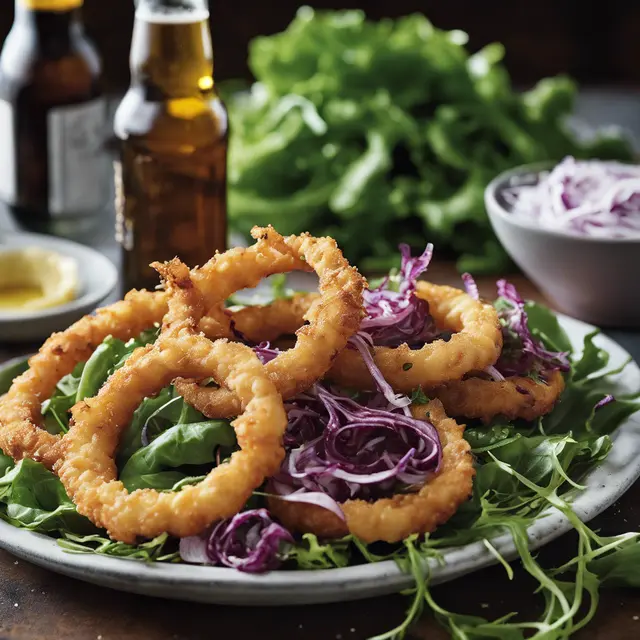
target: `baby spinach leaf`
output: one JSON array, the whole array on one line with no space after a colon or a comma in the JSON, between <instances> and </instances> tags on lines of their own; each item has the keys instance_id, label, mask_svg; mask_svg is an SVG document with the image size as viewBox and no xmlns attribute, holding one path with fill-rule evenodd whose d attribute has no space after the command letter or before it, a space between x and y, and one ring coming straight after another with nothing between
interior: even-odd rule
<instances>
[{"instance_id":1,"label":"baby spinach leaf","mask_svg":"<svg viewBox=\"0 0 640 640\"><path fill-rule=\"evenodd\" d=\"M572 380L577 383L583 380L590 374L601 370L606 367L609 361L609 355L606 351L595 344L594 339L600 332L596 331L585 337L582 358L573 364L572 371Z\"/></svg>"},{"instance_id":2,"label":"baby spinach leaf","mask_svg":"<svg viewBox=\"0 0 640 640\"><path fill-rule=\"evenodd\" d=\"M146 487L165 490L170 489L188 474L165 473L168 469L173 470L185 465L198 465L213 464L215 460L215 452L218 447L230 448L236 445L235 434L229 422L220 420L201 423L179 424L167 430L147 446L133 454L120 473L120 479L130 491Z\"/></svg>"},{"instance_id":3,"label":"baby spinach leaf","mask_svg":"<svg viewBox=\"0 0 640 640\"><path fill-rule=\"evenodd\" d=\"M534 338L542 341L550 350L558 352L567 352L572 353L573 349L572 344L566 332L562 327L556 315L547 307L532 301L528 301L525 306L529 322L528 323L529 328Z\"/></svg>"},{"instance_id":4,"label":"baby spinach leaf","mask_svg":"<svg viewBox=\"0 0 640 640\"><path fill-rule=\"evenodd\" d=\"M8 521L16 526L45 533L63 530L88 532L96 529L86 519L78 514L73 503L66 493L59 479L40 464L28 459L24 459L7 472L0 480L0 500L5 506L4 513Z\"/></svg>"},{"instance_id":5,"label":"baby spinach leaf","mask_svg":"<svg viewBox=\"0 0 640 640\"><path fill-rule=\"evenodd\" d=\"M123 342L108 336L95 350L84 366L78 385L76 396L76 402L95 396L110 375L116 362L120 360L126 349Z\"/></svg>"}]
</instances>

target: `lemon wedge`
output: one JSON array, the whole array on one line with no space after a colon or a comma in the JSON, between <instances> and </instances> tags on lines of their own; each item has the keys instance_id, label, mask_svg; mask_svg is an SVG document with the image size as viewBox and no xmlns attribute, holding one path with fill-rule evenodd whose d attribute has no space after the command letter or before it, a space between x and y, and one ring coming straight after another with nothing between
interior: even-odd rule
<instances>
[{"instance_id":1,"label":"lemon wedge","mask_svg":"<svg viewBox=\"0 0 640 640\"><path fill-rule=\"evenodd\" d=\"M0 252L0 311L37 311L60 306L73 300L77 297L79 285L78 268L75 260L52 251L31 247L12 251Z\"/></svg>"}]
</instances>

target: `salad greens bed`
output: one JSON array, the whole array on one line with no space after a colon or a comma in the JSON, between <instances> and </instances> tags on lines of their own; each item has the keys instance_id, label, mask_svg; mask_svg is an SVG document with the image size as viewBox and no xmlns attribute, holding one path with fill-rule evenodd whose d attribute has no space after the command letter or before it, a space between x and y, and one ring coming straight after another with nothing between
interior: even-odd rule
<instances>
[{"instance_id":1,"label":"salad greens bed","mask_svg":"<svg viewBox=\"0 0 640 640\"><path fill-rule=\"evenodd\" d=\"M553 413L533 423L496 421L488 426L470 423L465 434L474 451L478 469L472 497L447 524L430 536L407 538L402 545L366 545L351 537L327 543L307 534L288 547L285 569L319 570L391 559L416 578L405 622L377 639L401 637L427 606L455 638L566 638L589 622L596 610L600 586L640 586L640 534L632 533L603 539L581 522L571 508L571 498L580 488L581 478L605 459L612 445L611 434L625 419L640 408L640 395L620 395L615 374L608 366L609 355L594 343L595 333L586 337L582 354L572 353L570 341L552 312L537 304L527 303L529 327L534 337L554 351L569 351L573 364L564 394ZM198 481L214 466L229 456L236 446L234 432L227 421L210 420L184 403L171 386L139 405L122 440L116 457L121 479L130 490L146 487L171 491ZM457 614L440 607L431 593L426 560L439 559L442 549L481 541L511 575L511 567L491 544L491 539L506 532L511 533L524 569L537 581L546 606L539 619L525 622L514 615L492 621ZM181 562L177 541L165 535L137 546L114 542L78 513L58 479L38 463L26 459L17 464L0 453L0 516L14 526L55 536L60 546L73 553L95 553L154 562ZM68 411L77 401L93 395L138 346L154 341L158 333L155 328L126 343L108 337L86 364L82 364L59 382L54 396L42 405L47 430L58 433L68 430ZM572 523L580 537L574 559L550 572L540 566L529 549L526 530L550 505L558 508ZM16 372L12 370L0 378L0 393L7 389ZM247 509L263 506L264 494L257 490ZM415 390L414 401L425 402L424 392Z\"/></svg>"},{"instance_id":2,"label":"salad greens bed","mask_svg":"<svg viewBox=\"0 0 640 640\"><path fill-rule=\"evenodd\" d=\"M474 273L504 271L508 259L492 231L485 212L483 197L485 186L502 171L529 162L558 162L565 157L633 160L631 145L617 134L605 133L590 141L578 140L565 124L572 111L577 86L567 77L546 78L525 94L514 90L503 62L504 46L494 43L471 55L466 47L468 38L464 32L438 30L420 13L396 20L368 21L362 11L317 11L303 6L285 32L255 39L250 45L249 64L256 81L248 92L237 81L221 88L230 110L232 133L229 165L229 214L232 227L246 234L254 224L272 224L284 234L306 232L335 237L348 259L365 271L386 272L397 260L397 245L404 241L416 248L416 238L429 237L439 248L459 257L459 270Z\"/></svg>"}]
</instances>

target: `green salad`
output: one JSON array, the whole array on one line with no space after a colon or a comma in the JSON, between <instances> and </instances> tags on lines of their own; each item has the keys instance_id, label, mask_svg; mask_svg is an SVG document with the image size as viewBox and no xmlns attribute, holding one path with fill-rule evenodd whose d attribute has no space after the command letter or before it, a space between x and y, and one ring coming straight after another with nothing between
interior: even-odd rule
<instances>
[{"instance_id":1,"label":"green salad","mask_svg":"<svg viewBox=\"0 0 640 640\"><path fill-rule=\"evenodd\" d=\"M566 353L571 364L562 398L550 414L531 423L496 419L489 425L469 422L464 436L473 450L477 472L472 496L445 525L429 536L413 536L396 545L380 544L367 545L352 536L330 542L309 534L288 539L278 547L280 570L319 570L392 560L414 577L415 587L408 595L410 605L404 623L377 638L400 638L427 606L455 638L567 638L595 614L600 586L638 586L640 547L637 532L604 539L582 523L572 510L571 501L580 490L584 476L606 458L612 446L611 435L624 420L640 408L640 395L624 395L616 378L625 367L611 370L608 354L596 345L596 331L585 338L582 351L577 353L552 311L532 302L525 304L529 331L547 350ZM118 476L130 491L146 487L172 492L187 484L196 483L237 448L234 431L227 420L210 420L188 405L168 386L155 397L145 399L135 412L117 451ZM180 542L165 535L134 546L111 540L77 512L57 477L41 465L28 459L15 464L11 458L0 455L0 516L13 526L50 535L69 553L101 554L151 562L185 562L185 554ZM512 536L522 566L539 584L539 593L546 606L538 619L526 621L510 616L491 621L446 611L433 599L427 561L439 560L442 550L481 541L511 576L510 566L490 541L505 532ZM66 433L69 428L69 409L78 401L95 394L115 370L123 365L136 348L154 342L159 330L153 328L127 343L107 337L91 358L59 381L54 395L41 405L46 428L53 433ZM579 540L573 560L551 571L540 566L528 546L527 529L551 505L563 512L578 533ZM242 513L265 513L265 490L257 490ZM0 392L6 392L14 376L26 367L22 364L7 371L0 379ZM417 388L412 400L422 404L429 399ZM277 282L278 295L289 295ZM496 306L504 308L507 301L499 299Z\"/></svg>"},{"instance_id":2,"label":"green salad","mask_svg":"<svg viewBox=\"0 0 640 640\"><path fill-rule=\"evenodd\" d=\"M632 160L630 142L607 131L588 141L578 139L567 127L566 118L571 115L577 86L567 77L548 78L524 93L515 91L502 61L505 53L502 44L492 44L471 55L464 32L438 30L421 14L377 22L367 20L363 11L316 11L303 6L285 32L255 39L250 45L249 64L256 83L246 92L241 82L222 87L230 112L232 131L229 166L229 211L231 227L246 235L254 224L272 224L284 234L308 231L317 236L330 235L337 240L349 260L366 271L386 272L396 261L399 242L412 244L427 236L458 260L461 272L502 272L509 263L488 222L483 201L485 186L502 171L529 162L557 162L566 157Z\"/></svg>"}]
</instances>

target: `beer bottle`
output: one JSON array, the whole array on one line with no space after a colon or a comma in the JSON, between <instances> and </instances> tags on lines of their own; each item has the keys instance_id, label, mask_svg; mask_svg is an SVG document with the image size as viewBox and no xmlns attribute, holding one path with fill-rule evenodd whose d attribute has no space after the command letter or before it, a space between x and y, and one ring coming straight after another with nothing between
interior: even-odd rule
<instances>
[{"instance_id":1,"label":"beer bottle","mask_svg":"<svg viewBox=\"0 0 640 640\"><path fill-rule=\"evenodd\" d=\"M84 0L16 0L13 26L4 44L0 58L0 199L8 205L18 221L28 228L72 235L98 222L98 214L107 203L109 195L108 158L104 148L107 117L106 102L100 91L101 66L98 54L84 32L79 13Z\"/></svg>"},{"instance_id":2,"label":"beer bottle","mask_svg":"<svg viewBox=\"0 0 640 640\"><path fill-rule=\"evenodd\" d=\"M218 250L225 250L227 237L226 206L226 183L228 128L227 112L213 84L213 58L207 0L140 0L137 6L131 52L131 86L116 113L115 132L121 146L120 159L116 164L116 235L121 246L124 288L154 288L158 283L158 274L148 266L154 260L165 261L177 256L190 266L202 265Z\"/></svg>"}]
</instances>

